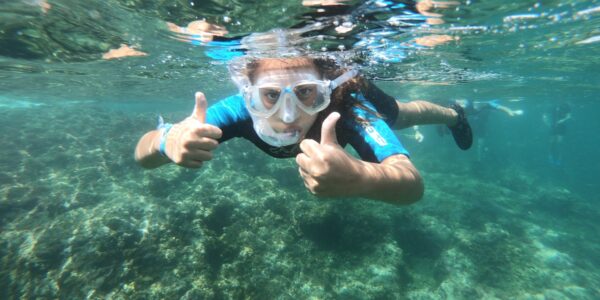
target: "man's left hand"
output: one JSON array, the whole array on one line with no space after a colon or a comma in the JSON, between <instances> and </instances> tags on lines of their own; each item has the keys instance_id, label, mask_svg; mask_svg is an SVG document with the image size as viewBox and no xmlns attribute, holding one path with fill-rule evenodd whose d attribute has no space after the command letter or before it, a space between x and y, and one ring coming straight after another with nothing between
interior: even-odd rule
<instances>
[{"instance_id":1,"label":"man's left hand","mask_svg":"<svg viewBox=\"0 0 600 300\"><path fill-rule=\"evenodd\" d=\"M360 172L361 162L347 153L338 143L335 128L336 123L341 116L338 112L331 113L324 121L321 130L321 142L319 143L311 139L302 140L300 147L302 152L296 156L296 161L299 166L299 171L304 181L305 185L310 192L318 196L346 196L359 194L360 188L361 174Z\"/></svg>"}]
</instances>

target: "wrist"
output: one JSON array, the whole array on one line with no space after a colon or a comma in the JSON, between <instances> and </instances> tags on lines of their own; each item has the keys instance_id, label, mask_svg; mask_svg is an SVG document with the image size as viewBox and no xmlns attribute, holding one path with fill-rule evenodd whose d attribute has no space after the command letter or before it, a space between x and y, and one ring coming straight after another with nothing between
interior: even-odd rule
<instances>
[{"instance_id":1,"label":"wrist","mask_svg":"<svg viewBox=\"0 0 600 300\"><path fill-rule=\"evenodd\" d=\"M151 153L159 153L160 149L160 143L161 135L163 134L163 130L161 129L157 129L153 137L151 147Z\"/></svg>"},{"instance_id":2,"label":"wrist","mask_svg":"<svg viewBox=\"0 0 600 300\"><path fill-rule=\"evenodd\" d=\"M160 138L162 134L162 129L158 129L155 135L154 134L154 138L152 141L152 152L155 153L159 153L160 149Z\"/></svg>"},{"instance_id":3,"label":"wrist","mask_svg":"<svg viewBox=\"0 0 600 300\"><path fill-rule=\"evenodd\" d=\"M166 147L168 135L170 131L173 126L173 124L167 123L159 125L159 130L157 148L158 153L165 157L168 157L166 151Z\"/></svg>"}]
</instances>

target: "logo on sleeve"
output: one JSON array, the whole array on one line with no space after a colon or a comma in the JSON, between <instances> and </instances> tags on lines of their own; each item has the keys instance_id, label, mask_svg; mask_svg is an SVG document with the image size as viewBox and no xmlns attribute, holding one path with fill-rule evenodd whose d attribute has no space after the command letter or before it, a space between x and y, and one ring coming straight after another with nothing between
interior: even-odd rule
<instances>
[{"instance_id":1,"label":"logo on sleeve","mask_svg":"<svg viewBox=\"0 0 600 300\"><path fill-rule=\"evenodd\" d=\"M376 143L380 146L386 146L387 144L387 142L373 126L369 124L365 124L367 125L363 125L365 129L365 130L370 137L374 139Z\"/></svg>"}]
</instances>

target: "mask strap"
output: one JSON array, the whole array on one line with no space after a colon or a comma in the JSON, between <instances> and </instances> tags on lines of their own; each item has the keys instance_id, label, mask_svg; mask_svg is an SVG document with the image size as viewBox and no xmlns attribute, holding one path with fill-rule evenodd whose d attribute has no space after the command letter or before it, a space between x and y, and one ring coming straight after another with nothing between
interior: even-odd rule
<instances>
[{"instance_id":1,"label":"mask strap","mask_svg":"<svg viewBox=\"0 0 600 300\"><path fill-rule=\"evenodd\" d=\"M332 81L331 81L330 85L332 90L336 88L347 81L358 75L358 71L356 69L352 69L352 70L346 72Z\"/></svg>"}]
</instances>

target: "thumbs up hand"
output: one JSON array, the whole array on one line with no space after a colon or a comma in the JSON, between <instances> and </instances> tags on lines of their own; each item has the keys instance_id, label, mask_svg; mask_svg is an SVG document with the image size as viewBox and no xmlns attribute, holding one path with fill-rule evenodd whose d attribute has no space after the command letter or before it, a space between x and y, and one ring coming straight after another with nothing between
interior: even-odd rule
<instances>
[{"instance_id":1,"label":"thumbs up hand","mask_svg":"<svg viewBox=\"0 0 600 300\"><path fill-rule=\"evenodd\" d=\"M351 156L338 144L335 126L340 117L340 113L334 112L329 115L323 122L321 133L321 142L319 143L311 139L306 139L301 142L300 146L302 153L297 155L296 161L299 166L299 171L305 185L310 192L319 196L334 196L357 195L356 187L359 186L360 176L361 162L357 159Z\"/></svg>"},{"instance_id":2,"label":"thumbs up hand","mask_svg":"<svg viewBox=\"0 0 600 300\"><path fill-rule=\"evenodd\" d=\"M181 166L192 168L200 168L204 162L212 159L212 151L218 147L218 140L222 135L222 131L217 127L206 123L207 100L202 92L197 92L195 96L195 107L192 115L181 122L174 124L168 133L166 141L165 150L166 155L175 163Z\"/></svg>"}]
</instances>

